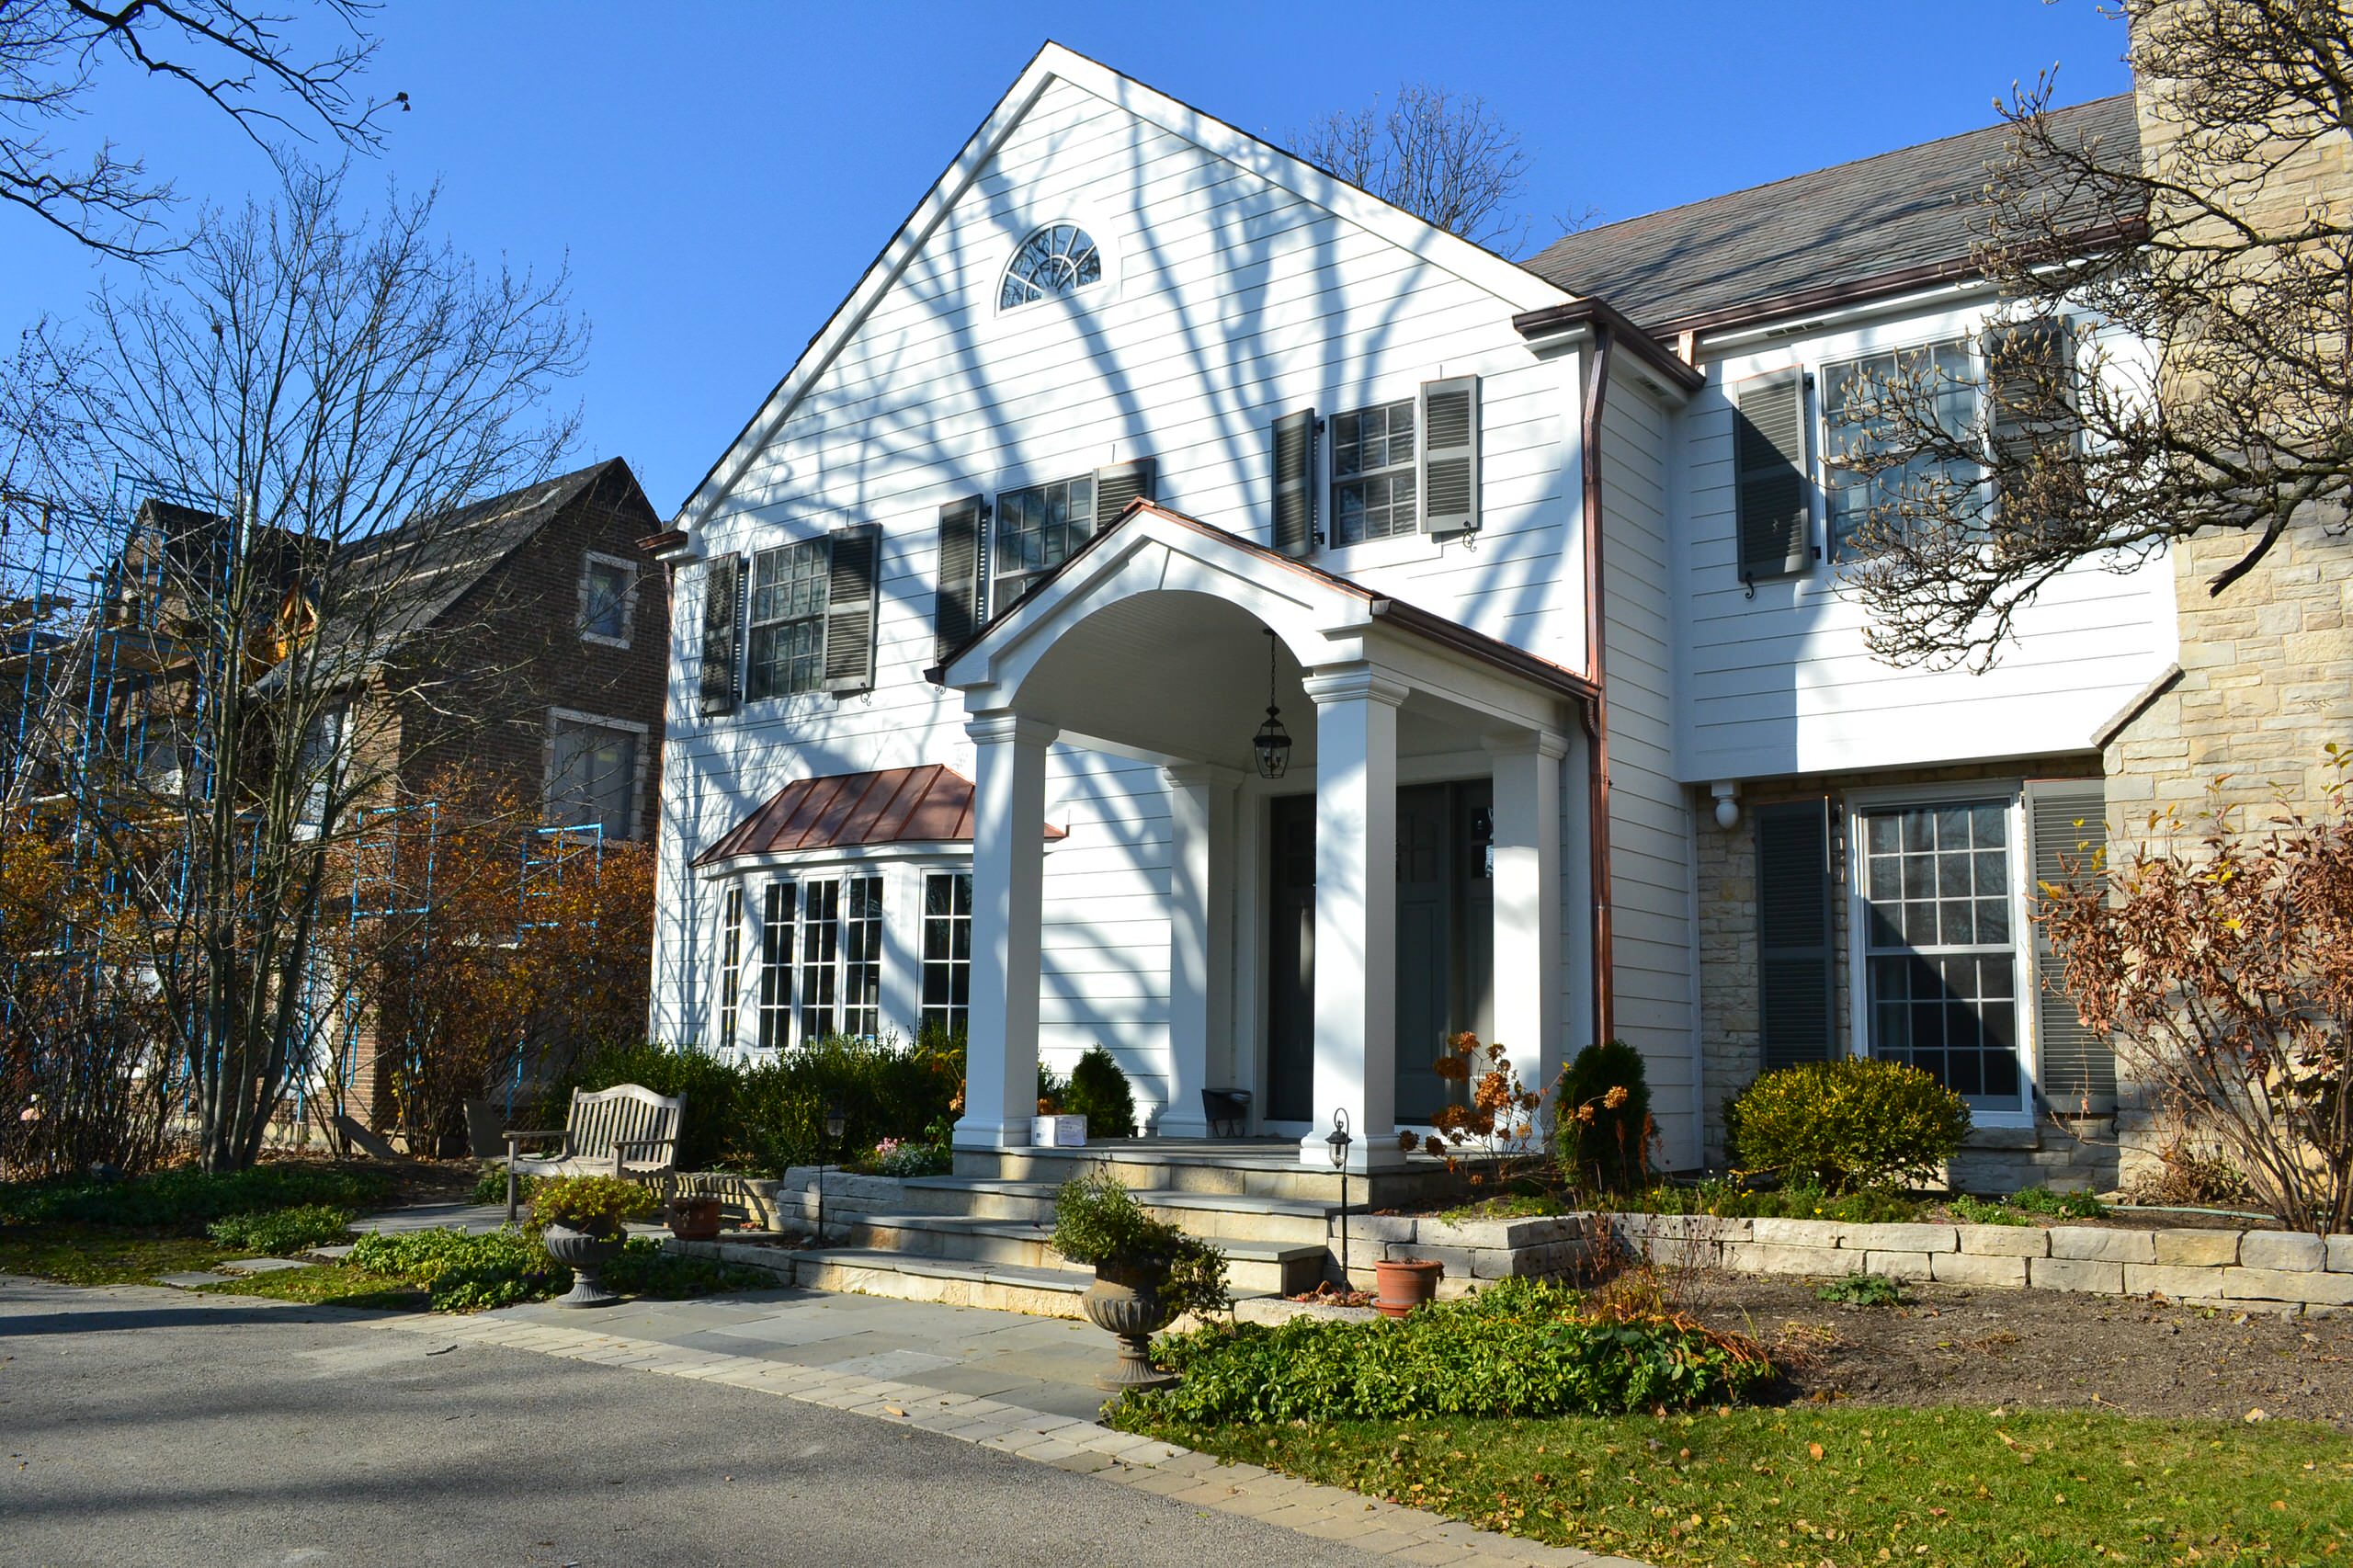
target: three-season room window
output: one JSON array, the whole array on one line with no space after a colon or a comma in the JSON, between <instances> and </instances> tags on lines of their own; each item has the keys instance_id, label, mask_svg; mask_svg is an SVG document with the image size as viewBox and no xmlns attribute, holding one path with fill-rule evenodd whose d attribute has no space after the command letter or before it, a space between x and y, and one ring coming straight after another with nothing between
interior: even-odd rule
<instances>
[{"instance_id":1,"label":"three-season room window","mask_svg":"<svg viewBox=\"0 0 2353 1568\"><path fill-rule=\"evenodd\" d=\"M907 1025L961 1029L969 1012L971 879L969 871L924 871L920 879L920 909L898 912L910 924L909 941L886 942L886 877L880 871L847 870L779 875L731 883L722 892L717 936L714 1037L722 1049L781 1050L837 1036L873 1039ZM916 1017L896 1019L885 1014L885 950L918 953Z\"/></svg>"}]
</instances>

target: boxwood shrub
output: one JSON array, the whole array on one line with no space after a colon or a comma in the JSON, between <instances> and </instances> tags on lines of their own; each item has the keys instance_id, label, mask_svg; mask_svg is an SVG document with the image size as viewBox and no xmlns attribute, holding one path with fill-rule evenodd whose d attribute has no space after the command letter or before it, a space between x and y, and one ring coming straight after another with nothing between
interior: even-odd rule
<instances>
[{"instance_id":1,"label":"boxwood shrub","mask_svg":"<svg viewBox=\"0 0 2353 1568\"><path fill-rule=\"evenodd\" d=\"M1786 1182L1818 1186L1834 1194L1881 1186L1920 1186L1935 1178L1939 1166L1957 1152L1972 1123L1965 1100L1921 1069L1893 1061L1851 1057L1782 1069L1763 1074L1726 1108L1726 1122L1734 1162L1745 1170L1779 1172Z\"/></svg>"}]
</instances>

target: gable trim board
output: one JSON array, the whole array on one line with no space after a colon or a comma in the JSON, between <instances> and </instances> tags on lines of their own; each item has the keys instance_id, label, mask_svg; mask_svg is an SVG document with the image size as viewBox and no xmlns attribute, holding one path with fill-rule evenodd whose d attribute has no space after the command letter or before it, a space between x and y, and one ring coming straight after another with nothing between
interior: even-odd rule
<instances>
[{"instance_id":1,"label":"gable trim board","mask_svg":"<svg viewBox=\"0 0 2353 1568\"><path fill-rule=\"evenodd\" d=\"M1493 253L1428 223L1215 118L1135 81L1063 46L1051 41L1040 50L797 360L679 509L677 526L692 534L741 480L761 449L916 256L926 240L981 175L1006 137L1054 81L1065 81L1461 278L1523 312L1574 301L1574 296Z\"/></svg>"}]
</instances>

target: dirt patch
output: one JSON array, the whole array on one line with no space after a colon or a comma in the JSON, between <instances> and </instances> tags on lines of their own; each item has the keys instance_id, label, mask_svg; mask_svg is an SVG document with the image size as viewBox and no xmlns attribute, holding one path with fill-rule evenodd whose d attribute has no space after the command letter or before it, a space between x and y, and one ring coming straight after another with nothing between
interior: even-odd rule
<instances>
[{"instance_id":1,"label":"dirt patch","mask_svg":"<svg viewBox=\"0 0 2353 1568\"><path fill-rule=\"evenodd\" d=\"M1683 1300L1707 1322L1782 1346L1795 1399L1880 1405L1949 1404L2109 1410L2133 1415L2240 1419L2259 1409L2265 1417L2320 1421L2353 1432L2353 1316L2298 1318L2165 1306L2142 1299L1906 1285L1904 1306L1857 1309L1821 1302L1809 1283L1725 1274L1699 1274L1686 1279Z\"/></svg>"}]
</instances>

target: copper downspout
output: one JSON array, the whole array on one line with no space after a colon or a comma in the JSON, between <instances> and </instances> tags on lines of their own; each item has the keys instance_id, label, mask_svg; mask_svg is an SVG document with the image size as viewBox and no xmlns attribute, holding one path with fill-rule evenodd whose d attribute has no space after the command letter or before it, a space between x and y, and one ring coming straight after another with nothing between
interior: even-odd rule
<instances>
[{"instance_id":1,"label":"copper downspout","mask_svg":"<svg viewBox=\"0 0 2353 1568\"><path fill-rule=\"evenodd\" d=\"M1603 526L1600 450L1601 419L1617 335L1608 322L1594 321L1596 353L1584 397L1582 433L1583 506L1586 523L1585 579L1586 676L1595 691L1588 707L1588 831L1592 909L1593 1021L1596 1044L1614 1039L1614 965L1609 830L1609 780L1608 764L1608 708L1603 602Z\"/></svg>"}]
</instances>

